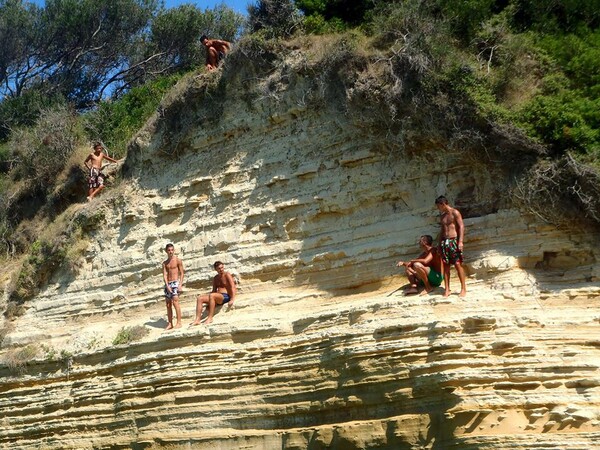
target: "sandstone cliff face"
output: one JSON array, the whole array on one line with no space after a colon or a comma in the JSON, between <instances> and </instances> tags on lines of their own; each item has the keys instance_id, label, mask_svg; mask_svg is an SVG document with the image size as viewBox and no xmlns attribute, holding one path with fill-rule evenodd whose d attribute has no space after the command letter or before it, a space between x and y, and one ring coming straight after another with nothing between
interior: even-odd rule
<instances>
[{"instance_id":1,"label":"sandstone cliff face","mask_svg":"<svg viewBox=\"0 0 600 450\"><path fill-rule=\"evenodd\" d=\"M82 209L85 214L104 214L106 224L93 238L78 276L60 274L32 301L5 342L5 347L35 343L74 355L55 362L38 357L20 374L0 366L1 448L283 448L287 449L418 448L594 448L600 440L600 304L598 235L577 229L557 229L495 199L507 186L511 167L434 146L417 152L402 150L397 137L367 125L358 113L342 109L343 102L306 103L311 80L294 70L304 56L298 51L265 74L234 60L220 73L185 79L137 138L130 151L122 184ZM406 282L393 263L419 253L415 242L421 234L437 235L437 215L432 201L442 193L466 209L468 296L443 298L439 289L429 296L405 297L397 289ZM234 312L220 311L211 325L164 332L161 263L166 242L173 242L186 267L186 290L181 303L187 323L194 312L196 294L209 290L213 261L220 260L240 276L240 295ZM140 342L117 346L110 344L121 326L144 325L152 332Z\"/></svg>"}]
</instances>

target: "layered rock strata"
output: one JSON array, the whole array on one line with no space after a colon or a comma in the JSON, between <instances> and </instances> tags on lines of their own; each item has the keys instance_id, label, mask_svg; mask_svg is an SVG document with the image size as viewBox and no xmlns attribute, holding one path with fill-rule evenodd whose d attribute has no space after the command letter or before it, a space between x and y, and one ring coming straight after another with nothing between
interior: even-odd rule
<instances>
[{"instance_id":1,"label":"layered rock strata","mask_svg":"<svg viewBox=\"0 0 600 450\"><path fill-rule=\"evenodd\" d=\"M561 230L493 201L507 183L507 168L439 148L423 149L420 153L401 151L393 140L332 106L313 108L303 104L306 83L301 79L280 90L277 98L244 99L248 92L260 92L263 80L249 81L225 72L220 99L199 95L204 77L184 81L181 95L165 100L161 110L140 133L128 157L127 179L80 211L84 214L103 214L105 226L95 234L77 277L61 272L32 302L4 343L5 347L43 343L70 355L55 362L37 358L17 373L0 366L0 444L4 448L144 448L170 446L185 448L525 448L592 448L600 439L600 298L597 235L574 228ZM393 263L419 253L415 242L421 234L437 235L437 215L432 201L441 194L472 209L465 221L469 296L444 299L438 291L428 296L403 297L398 289L404 282ZM212 263L219 259L240 276L240 295L236 311L217 314L214 324L164 333L161 266L166 242L173 242L186 267L186 290L182 300L186 319L194 313L194 295L209 289ZM141 342L118 346L110 344L121 326L144 325L151 331ZM178 116L181 123L176 131L166 126Z\"/></svg>"}]
</instances>

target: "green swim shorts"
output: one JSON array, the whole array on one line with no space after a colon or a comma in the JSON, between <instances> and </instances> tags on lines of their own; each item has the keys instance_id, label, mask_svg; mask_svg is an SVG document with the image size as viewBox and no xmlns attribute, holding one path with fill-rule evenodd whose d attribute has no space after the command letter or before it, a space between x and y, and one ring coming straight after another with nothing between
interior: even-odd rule
<instances>
[{"instance_id":1,"label":"green swim shorts","mask_svg":"<svg viewBox=\"0 0 600 450\"><path fill-rule=\"evenodd\" d=\"M440 286L444 278L443 279L443 274L439 273L436 271L430 268L429 274L428 275L428 279L429 283L433 286L438 287Z\"/></svg>"}]
</instances>

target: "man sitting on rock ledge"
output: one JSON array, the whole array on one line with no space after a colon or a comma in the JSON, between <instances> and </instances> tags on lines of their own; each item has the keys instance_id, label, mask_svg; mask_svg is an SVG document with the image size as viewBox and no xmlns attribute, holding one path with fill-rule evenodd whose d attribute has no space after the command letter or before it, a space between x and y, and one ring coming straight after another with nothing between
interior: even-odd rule
<instances>
[{"instance_id":1,"label":"man sitting on rock ledge","mask_svg":"<svg viewBox=\"0 0 600 450\"><path fill-rule=\"evenodd\" d=\"M211 293L203 295L197 296L196 315L195 320L191 325L200 325L203 307L205 303L208 309L207 318L204 323L208 324L212 323L216 305L222 305L228 302L228 308L231 309L234 303L237 290L233 277L230 273L225 271L224 265L221 261L217 261L212 265L218 274L213 278L213 285Z\"/></svg>"},{"instance_id":2,"label":"man sitting on rock ledge","mask_svg":"<svg viewBox=\"0 0 600 450\"><path fill-rule=\"evenodd\" d=\"M423 252L415 259L405 262L400 260L397 264L398 267L406 266L406 274L410 283L409 289L405 291L405 295L416 294L419 292L419 285L424 286L424 290L420 294L424 295L432 291L435 287L439 287L443 279L443 271L441 258L439 253L436 248L432 246L433 242L432 236L428 235L422 235L419 240L419 244Z\"/></svg>"}]
</instances>

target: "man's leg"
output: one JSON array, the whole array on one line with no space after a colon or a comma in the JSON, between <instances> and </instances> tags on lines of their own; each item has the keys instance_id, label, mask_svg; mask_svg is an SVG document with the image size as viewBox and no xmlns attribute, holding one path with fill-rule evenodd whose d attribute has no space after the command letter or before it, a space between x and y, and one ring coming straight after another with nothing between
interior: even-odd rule
<instances>
[{"instance_id":1,"label":"man's leg","mask_svg":"<svg viewBox=\"0 0 600 450\"><path fill-rule=\"evenodd\" d=\"M172 299L167 298L166 303L168 324L165 329L169 330L173 328L173 324L172 322L173 318L172 303Z\"/></svg>"},{"instance_id":2,"label":"man's leg","mask_svg":"<svg viewBox=\"0 0 600 450\"><path fill-rule=\"evenodd\" d=\"M447 297L451 294L450 287L450 264L445 264L447 263L443 262L444 280L445 291L443 296Z\"/></svg>"},{"instance_id":3,"label":"man's leg","mask_svg":"<svg viewBox=\"0 0 600 450\"><path fill-rule=\"evenodd\" d=\"M430 268L423 265L419 263L414 264L416 275L419 280L423 283L425 288L422 294L430 293L433 289L430 283L429 284L428 276Z\"/></svg>"},{"instance_id":4,"label":"man's leg","mask_svg":"<svg viewBox=\"0 0 600 450\"><path fill-rule=\"evenodd\" d=\"M191 324L192 326L201 324L201 318L204 304L208 304L209 302L209 295L199 295L197 298L196 310L196 314L194 322Z\"/></svg>"},{"instance_id":5,"label":"man's leg","mask_svg":"<svg viewBox=\"0 0 600 450\"><path fill-rule=\"evenodd\" d=\"M218 52L213 47L209 47L207 50L206 66L208 70L213 70L217 68L218 60Z\"/></svg>"},{"instance_id":6,"label":"man's leg","mask_svg":"<svg viewBox=\"0 0 600 450\"><path fill-rule=\"evenodd\" d=\"M104 187L104 185L100 185L100 186L91 192L88 197L88 201L91 201Z\"/></svg>"},{"instance_id":7,"label":"man's leg","mask_svg":"<svg viewBox=\"0 0 600 450\"><path fill-rule=\"evenodd\" d=\"M418 279L416 273L414 269L410 267L406 267L406 275L409 281L410 285L410 287L404 292L406 296L407 295L414 294L418 293L418 285L417 287Z\"/></svg>"},{"instance_id":8,"label":"man's leg","mask_svg":"<svg viewBox=\"0 0 600 450\"><path fill-rule=\"evenodd\" d=\"M212 323L213 318L216 307L216 305L222 305L224 300L224 296L220 293L217 292L209 294L208 313L205 323L206 324Z\"/></svg>"},{"instance_id":9,"label":"man's leg","mask_svg":"<svg viewBox=\"0 0 600 450\"><path fill-rule=\"evenodd\" d=\"M176 313L176 323L174 327L175 328L181 328L182 324L181 323L181 310L179 302L179 296L177 295L172 298L172 303ZM172 312L171 315L172 317Z\"/></svg>"},{"instance_id":10,"label":"man's leg","mask_svg":"<svg viewBox=\"0 0 600 450\"><path fill-rule=\"evenodd\" d=\"M459 296L461 297L465 297L466 295L466 285L465 272L463 267L461 263L457 262L455 265L456 270L461 284L461 290Z\"/></svg>"}]
</instances>

